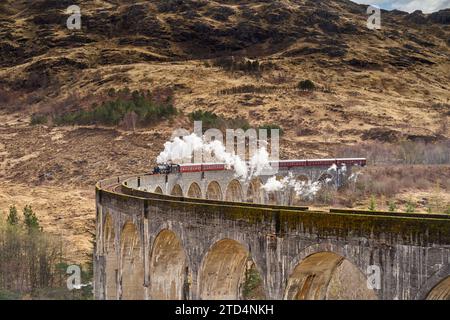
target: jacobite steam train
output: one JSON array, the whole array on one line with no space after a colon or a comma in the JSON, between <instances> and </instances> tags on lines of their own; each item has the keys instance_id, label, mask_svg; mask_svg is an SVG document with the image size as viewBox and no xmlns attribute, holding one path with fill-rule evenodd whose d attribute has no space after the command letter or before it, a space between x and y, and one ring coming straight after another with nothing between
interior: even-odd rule
<instances>
[{"instance_id":1,"label":"jacobite steam train","mask_svg":"<svg viewBox=\"0 0 450 320\"><path fill-rule=\"evenodd\" d=\"M338 167L347 166L366 166L366 158L344 158L340 159L321 159L299 160L284 160L278 161L279 170L287 170L296 167L330 167L334 165ZM183 173L194 172L215 171L228 170L226 164L222 163L213 163L191 164L174 164L169 163L165 164L158 164L153 170L151 174L160 174ZM274 161L270 164L277 164Z\"/></svg>"}]
</instances>

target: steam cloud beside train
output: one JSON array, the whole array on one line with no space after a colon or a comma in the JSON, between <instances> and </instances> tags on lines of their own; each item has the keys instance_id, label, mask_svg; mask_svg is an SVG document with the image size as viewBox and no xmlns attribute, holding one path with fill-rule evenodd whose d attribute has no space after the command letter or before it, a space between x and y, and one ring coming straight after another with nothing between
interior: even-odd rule
<instances>
[{"instance_id":1,"label":"steam cloud beside train","mask_svg":"<svg viewBox=\"0 0 450 320\"><path fill-rule=\"evenodd\" d=\"M213 162L221 163L225 163L228 169L234 169L237 178L243 180L247 180L260 175L265 170L270 170L269 155L266 146L261 140L256 151L247 162L238 155L227 152L223 143L217 139L209 142L203 140L205 139L193 133L182 138L176 137L171 141L164 143L164 149L157 158L157 163L165 163L169 162L181 164L186 163L191 163L194 153L198 152L206 157L213 159Z\"/></svg>"},{"instance_id":2,"label":"steam cloud beside train","mask_svg":"<svg viewBox=\"0 0 450 320\"><path fill-rule=\"evenodd\" d=\"M248 181L255 177L259 176L264 172L271 169L269 155L267 148L267 142L261 140L256 151L247 162L238 155L227 152L223 143L219 140L205 141L204 138L193 133L189 135L181 137L176 137L171 141L167 141L164 145L164 149L157 158L157 163L166 163L170 162L180 164L187 163L191 163L195 152L212 158L216 163L225 163L228 169L233 169L237 178L244 181ZM324 185L328 183L332 179L327 179L324 181L298 181L291 172L289 175L278 180L276 176L271 176L261 188L267 192L273 192L284 191L290 189L303 198L310 199L314 198ZM328 172L337 171L337 166L333 164L328 170ZM341 172L346 172L345 164L341 169Z\"/></svg>"}]
</instances>

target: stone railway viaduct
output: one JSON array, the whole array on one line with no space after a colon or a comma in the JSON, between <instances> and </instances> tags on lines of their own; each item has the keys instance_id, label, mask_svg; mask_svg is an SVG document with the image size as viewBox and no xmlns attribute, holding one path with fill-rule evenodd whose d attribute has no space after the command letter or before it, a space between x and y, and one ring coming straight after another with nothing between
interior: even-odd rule
<instances>
[{"instance_id":1,"label":"stone railway viaduct","mask_svg":"<svg viewBox=\"0 0 450 320\"><path fill-rule=\"evenodd\" d=\"M258 275L258 298L275 299L450 299L450 216L436 214L430 215L334 210L327 212L311 211L304 207L296 206L298 199L290 192L265 194L260 187L269 177L262 177L243 183L236 179L232 170L156 175L141 175L112 178L99 182L96 187L97 217L96 243L94 257L94 293L96 299L240 299L249 298L246 285L250 275ZM331 173L325 167L289 169L298 180L327 180L339 185L339 172ZM379 274L379 285L372 288L366 284L368 279L376 281ZM278 173L281 178L287 171Z\"/></svg>"}]
</instances>

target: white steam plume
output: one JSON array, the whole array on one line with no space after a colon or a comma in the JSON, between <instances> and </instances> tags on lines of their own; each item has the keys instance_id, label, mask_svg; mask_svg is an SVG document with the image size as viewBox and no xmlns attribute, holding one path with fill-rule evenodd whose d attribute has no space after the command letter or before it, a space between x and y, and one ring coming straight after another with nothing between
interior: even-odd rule
<instances>
[{"instance_id":1,"label":"white steam plume","mask_svg":"<svg viewBox=\"0 0 450 320\"><path fill-rule=\"evenodd\" d=\"M316 182L308 181L300 181L296 179L290 171L289 175L279 180L277 180L275 176L268 179L268 181L261 188L267 192L271 192L284 191L290 188L295 192L297 196L308 199L313 199L317 193L321 190L321 188L333 179L329 178L324 181L314 181ZM336 168L333 168L334 164L328 171L336 170Z\"/></svg>"},{"instance_id":2,"label":"white steam plume","mask_svg":"<svg viewBox=\"0 0 450 320\"><path fill-rule=\"evenodd\" d=\"M201 152L202 155L213 155L214 160L219 163L225 163L228 169L233 168L237 177L244 179L250 179L251 177L260 175L263 170L270 169L269 155L265 146L260 146L250 160L248 164L242 159L238 155L227 152L225 147L222 142L218 140L214 140L210 142L205 142L204 139L193 133L192 134L181 138L177 137L172 140L174 141L169 141L164 144L164 149L157 158L157 163L166 163L170 161L177 164L188 163L192 163L192 159L194 152Z\"/></svg>"},{"instance_id":3,"label":"white steam plume","mask_svg":"<svg viewBox=\"0 0 450 320\"><path fill-rule=\"evenodd\" d=\"M265 170L271 169L269 157L266 146L263 141L259 143L257 150L248 163L241 159L238 155L227 152L225 147L222 142L218 140L214 140L210 142L205 142L203 138L193 133L182 138L176 137L171 141L164 143L164 149L157 158L157 163L166 163L170 161L177 164L188 163L192 163L194 152L201 152L202 155L213 155L214 160L219 163L225 163L228 169L234 168L236 177L249 180L253 177L258 176ZM266 183L261 188L266 192L271 192L284 191L291 188L297 195L311 200L320 191L323 186L331 181L330 177L324 181L300 181L295 178L291 172L289 175L279 180L274 176L270 177ZM329 172L337 171L338 165L334 164L326 171ZM344 163L340 169L344 173L347 169ZM357 179L358 174L354 174L349 179Z\"/></svg>"},{"instance_id":4,"label":"white steam plume","mask_svg":"<svg viewBox=\"0 0 450 320\"><path fill-rule=\"evenodd\" d=\"M161 152L157 158L157 163L166 163L170 161L177 163L187 163L191 162L192 156L194 152L203 148L203 142L201 138L194 134L190 134L192 135L185 136L180 139L179 137L174 137L173 141L169 141L164 144L164 151Z\"/></svg>"},{"instance_id":5,"label":"white steam plume","mask_svg":"<svg viewBox=\"0 0 450 320\"><path fill-rule=\"evenodd\" d=\"M278 181L274 175L273 177L269 178L267 182L263 185L260 187L267 192L275 192L280 191L286 188L286 185L281 181L279 179Z\"/></svg>"}]
</instances>

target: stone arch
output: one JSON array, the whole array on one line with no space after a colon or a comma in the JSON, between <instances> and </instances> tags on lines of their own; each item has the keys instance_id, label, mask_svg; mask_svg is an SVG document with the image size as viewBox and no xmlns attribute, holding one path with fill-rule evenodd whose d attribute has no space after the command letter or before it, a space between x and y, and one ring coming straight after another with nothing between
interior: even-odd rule
<instances>
[{"instance_id":1,"label":"stone arch","mask_svg":"<svg viewBox=\"0 0 450 320\"><path fill-rule=\"evenodd\" d=\"M186 256L180 240L173 231L165 229L158 234L153 243L150 261L149 274L150 272L150 298L158 300L179 300L186 299L189 295L189 287L190 279Z\"/></svg>"},{"instance_id":2,"label":"stone arch","mask_svg":"<svg viewBox=\"0 0 450 320\"><path fill-rule=\"evenodd\" d=\"M121 288L121 299L126 300L140 300L144 299L144 273L142 249L138 231L132 222L126 222L122 230L121 239L122 267L121 278L120 280Z\"/></svg>"},{"instance_id":3,"label":"stone arch","mask_svg":"<svg viewBox=\"0 0 450 320\"><path fill-rule=\"evenodd\" d=\"M104 247L105 265L105 298L108 300L117 300L117 281L118 263L116 251L115 238L115 233L112 216L108 213L105 218L103 233L104 235L103 243Z\"/></svg>"},{"instance_id":4,"label":"stone arch","mask_svg":"<svg viewBox=\"0 0 450 320\"><path fill-rule=\"evenodd\" d=\"M249 203L262 203L261 198L261 189L262 183L261 179L257 178L253 178L255 179L252 179L248 186L246 201Z\"/></svg>"},{"instance_id":5,"label":"stone arch","mask_svg":"<svg viewBox=\"0 0 450 320\"><path fill-rule=\"evenodd\" d=\"M193 182L190 186L188 190L188 192L187 197L192 198L198 198L198 199L202 198L202 194L200 186L195 182Z\"/></svg>"},{"instance_id":6,"label":"stone arch","mask_svg":"<svg viewBox=\"0 0 450 320\"><path fill-rule=\"evenodd\" d=\"M221 188L218 182L217 181L213 181L208 185L206 195L206 199L213 200L222 200L223 197Z\"/></svg>"},{"instance_id":7,"label":"stone arch","mask_svg":"<svg viewBox=\"0 0 450 320\"><path fill-rule=\"evenodd\" d=\"M450 264L444 264L441 268L429 277L426 280L422 285L417 293L415 297L416 300L423 300L428 299L432 291L447 278L450 274Z\"/></svg>"},{"instance_id":8,"label":"stone arch","mask_svg":"<svg viewBox=\"0 0 450 320\"><path fill-rule=\"evenodd\" d=\"M438 283L436 286L434 286L428 294L426 298L426 300L450 300L450 275L449 275Z\"/></svg>"},{"instance_id":9,"label":"stone arch","mask_svg":"<svg viewBox=\"0 0 450 320\"><path fill-rule=\"evenodd\" d=\"M241 183L238 180L234 179L228 185L226 191L225 200L227 201L242 202L243 200L243 192Z\"/></svg>"},{"instance_id":10,"label":"stone arch","mask_svg":"<svg viewBox=\"0 0 450 320\"><path fill-rule=\"evenodd\" d=\"M199 274L199 295L200 299L224 300L228 299L233 300L250 298L248 295L248 280L251 274L259 278L258 289L260 293L254 293L261 299L265 299L264 291L260 274L247 249L241 244L235 240L227 239L223 239L214 244L203 259Z\"/></svg>"},{"instance_id":11,"label":"stone arch","mask_svg":"<svg viewBox=\"0 0 450 320\"><path fill-rule=\"evenodd\" d=\"M365 276L357 267L344 257L333 252L325 251L321 251L310 255L297 264L288 281L285 293L285 299L294 300L373 300L377 299L377 294L371 289L367 288L367 280Z\"/></svg>"},{"instance_id":12,"label":"stone arch","mask_svg":"<svg viewBox=\"0 0 450 320\"><path fill-rule=\"evenodd\" d=\"M163 194L163 191L161 187L159 186L157 186L154 191L155 194Z\"/></svg>"},{"instance_id":13,"label":"stone arch","mask_svg":"<svg viewBox=\"0 0 450 320\"><path fill-rule=\"evenodd\" d=\"M171 194L172 196L176 196L181 197L183 196L183 191L180 185L178 184L176 184L172 189Z\"/></svg>"}]
</instances>

